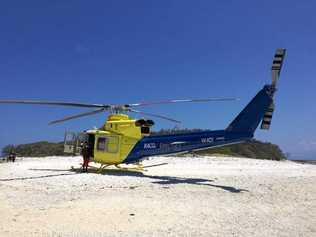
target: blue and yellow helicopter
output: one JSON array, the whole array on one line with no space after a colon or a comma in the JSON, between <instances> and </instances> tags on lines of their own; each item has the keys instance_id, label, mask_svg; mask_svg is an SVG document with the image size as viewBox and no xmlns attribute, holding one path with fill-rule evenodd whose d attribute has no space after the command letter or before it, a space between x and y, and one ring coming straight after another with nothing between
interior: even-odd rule
<instances>
[{"instance_id":1,"label":"blue and yellow helicopter","mask_svg":"<svg viewBox=\"0 0 316 237\"><path fill-rule=\"evenodd\" d=\"M0 100L1 104L21 104L44 105L73 107L86 108L93 108L94 110L65 118L51 122L50 124L56 124L70 120L105 112L111 112L104 125L99 129L88 130L79 136L69 133L65 135L65 152L73 153L77 150L79 141L84 141L88 142L90 149L90 155L93 159L93 161L101 164L101 169L111 165L119 166L121 164L139 164L135 169L143 170L140 161L147 157L161 155L184 153L244 142L252 139L259 124L261 121L261 129L269 130L275 106L274 103L274 96L277 89L277 85L286 51L285 49L277 49L274 58L272 66L272 83L264 86L250 102L224 130L206 131L182 134L162 135L151 135L151 128L155 123L151 120L142 119L136 120L127 115L127 113L135 113L167 120L178 123L179 121L164 116L148 113L144 113L134 108L160 104L165 104L235 100L232 98L216 98L192 100L174 100L149 103L141 103L121 105L91 104L42 101Z\"/></svg>"}]
</instances>

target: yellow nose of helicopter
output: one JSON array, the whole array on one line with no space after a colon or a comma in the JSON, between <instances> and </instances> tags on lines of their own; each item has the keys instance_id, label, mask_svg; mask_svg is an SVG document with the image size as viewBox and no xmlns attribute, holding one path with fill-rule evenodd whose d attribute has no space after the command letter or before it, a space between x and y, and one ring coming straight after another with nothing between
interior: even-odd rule
<instances>
[{"instance_id":1,"label":"yellow nose of helicopter","mask_svg":"<svg viewBox=\"0 0 316 237\"><path fill-rule=\"evenodd\" d=\"M136 120L131 118L127 115L123 114L111 114L101 130L93 130L87 131L88 136L89 136L88 140L95 140L90 144L94 144L94 151L93 153L94 161L99 163L106 164L118 164L122 163L134 147L138 141L140 141L144 136L148 136L150 133L150 127L154 124L149 123L145 120Z\"/></svg>"}]
</instances>

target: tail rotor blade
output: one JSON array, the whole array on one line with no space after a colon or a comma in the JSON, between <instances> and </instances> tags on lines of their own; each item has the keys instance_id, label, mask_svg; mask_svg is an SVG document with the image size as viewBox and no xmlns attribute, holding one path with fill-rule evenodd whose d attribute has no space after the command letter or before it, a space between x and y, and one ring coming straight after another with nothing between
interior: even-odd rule
<instances>
[{"instance_id":1,"label":"tail rotor blade","mask_svg":"<svg viewBox=\"0 0 316 237\"><path fill-rule=\"evenodd\" d=\"M274 103L271 103L269 107L265 113L261 123L261 127L260 128L264 130L269 130L270 128L272 119L275 106Z\"/></svg>"},{"instance_id":2,"label":"tail rotor blade","mask_svg":"<svg viewBox=\"0 0 316 237\"><path fill-rule=\"evenodd\" d=\"M84 113L82 113L75 115L63 118L63 119L56 120L49 123L49 125L51 125L64 122L66 121L75 119L83 117L92 115L104 112L106 110L102 108L102 109L91 111Z\"/></svg>"},{"instance_id":3,"label":"tail rotor blade","mask_svg":"<svg viewBox=\"0 0 316 237\"><path fill-rule=\"evenodd\" d=\"M277 82L279 78L281 69L282 67L286 52L286 49L277 49L275 54L274 57L273 63L271 68L272 72L272 84L275 88L277 86Z\"/></svg>"},{"instance_id":4,"label":"tail rotor blade","mask_svg":"<svg viewBox=\"0 0 316 237\"><path fill-rule=\"evenodd\" d=\"M177 123L181 123L181 121L176 120L165 116L154 114L140 111L132 109L129 109L128 112L130 112L140 114L147 116L155 117L166 120Z\"/></svg>"}]
</instances>

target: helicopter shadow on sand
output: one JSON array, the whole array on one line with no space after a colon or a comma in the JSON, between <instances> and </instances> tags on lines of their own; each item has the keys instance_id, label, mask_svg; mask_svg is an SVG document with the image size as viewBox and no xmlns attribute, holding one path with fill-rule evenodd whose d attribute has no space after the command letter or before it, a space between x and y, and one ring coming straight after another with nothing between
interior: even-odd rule
<instances>
[{"instance_id":1,"label":"helicopter shadow on sand","mask_svg":"<svg viewBox=\"0 0 316 237\"><path fill-rule=\"evenodd\" d=\"M75 173L62 173L60 174L54 174L48 175L34 176L22 177L8 178L0 179L0 182L17 181L22 180L20 181L27 180L31 180L35 179L48 178L62 176L66 176L75 175ZM68 170L52 170L44 169L48 171L70 171ZM44 171L44 170L38 169L29 169L31 170L35 170Z\"/></svg>"},{"instance_id":2,"label":"helicopter shadow on sand","mask_svg":"<svg viewBox=\"0 0 316 237\"><path fill-rule=\"evenodd\" d=\"M136 177L152 179L152 183L162 185L167 188L167 185L187 184L212 187L221 189L232 193L236 193L249 192L249 190L237 188L236 187L228 186L213 184L214 180L198 178L189 178L170 176L147 175L141 172L137 171L132 171L111 169L107 169L100 172L96 169L90 169L88 173L100 174L98 175L117 176L121 176ZM50 171L54 172L59 171L69 171L73 173L67 174L58 174L61 175L84 174L80 168L75 169L67 169L69 170L63 169L30 169L36 171ZM59 175L48 175L39 177L38 178L57 176Z\"/></svg>"},{"instance_id":3,"label":"helicopter shadow on sand","mask_svg":"<svg viewBox=\"0 0 316 237\"><path fill-rule=\"evenodd\" d=\"M230 186L226 186L222 185L212 184L213 180L198 178L189 178L170 176L147 175L141 172L137 171L118 170L112 169L107 169L100 172L96 169L90 169L88 173L100 174L98 175L119 176L138 177L152 179L152 183L162 185L167 188L167 185L186 184L196 185L203 186L207 186L215 188L219 188L232 193L236 193L249 192L249 190L237 188ZM22 180L20 181L29 180L47 178L51 178L61 176L68 176L80 174L84 174L80 168L74 169L51 169L37 168L33 168L28 170L37 171L42 171L61 172L68 172L66 173L36 176L1 179L0 178L0 182L13 181Z\"/></svg>"},{"instance_id":4,"label":"helicopter shadow on sand","mask_svg":"<svg viewBox=\"0 0 316 237\"><path fill-rule=\"evenodd\" d=\"M225 186L221 185L213 184L214 180L198 178L189 178L179 177L169 176L147 175L145 174L140 172L130 171L127 172L119 170L107 170L101 173L102 175L121 176L130 176L146 178L156 180L151 182L154 184L165 185L187 184L197 185L202 186L206 186L223 189L223 190L228 191L234 193L249 192L249 191L245 189L241 189L230 186Z\"/></svg>"}]
</instances>

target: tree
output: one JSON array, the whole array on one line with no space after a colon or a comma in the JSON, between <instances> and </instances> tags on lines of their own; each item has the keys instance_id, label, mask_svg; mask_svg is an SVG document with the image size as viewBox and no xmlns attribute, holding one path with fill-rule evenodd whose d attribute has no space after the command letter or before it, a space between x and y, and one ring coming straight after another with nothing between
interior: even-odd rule
<instances>
[{"instance_id":1,"label":"tree","mask_svg":"<svg viewBox=\"0 0 316 237\"><path fill-rule=\"evenodd\" d=\"M13 149L15 152L16 149L14 145L12 144L10 144L6 146L2 149L2 155L4 156L8 156Z\"/></svg>"}]
</instances>

